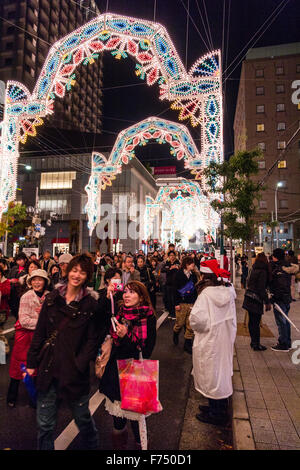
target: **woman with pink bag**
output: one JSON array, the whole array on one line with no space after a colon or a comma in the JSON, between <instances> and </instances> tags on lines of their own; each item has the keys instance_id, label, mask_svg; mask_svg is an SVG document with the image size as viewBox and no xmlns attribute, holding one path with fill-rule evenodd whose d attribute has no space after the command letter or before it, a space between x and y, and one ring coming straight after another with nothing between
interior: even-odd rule
<instances>
[{"instance_id":1,"label":"woman with pink bag","mask_svg":"<svg viewBox=\"0 0 300 470\"><path fill-rule=\"evenodd\" d=\"M141 444L138 421L140 414L121 409L121 399L117 360L133 358L138 360L141 352L144 359L149 359L155 346L156 338L156 318L147 289L140 281L131 281L125 287L123 295L123 303L118 313L114 318L115 328L111 328L110 333L111 337L105 343L106 357L109 357L105 370L100 382L99 391L105 395L106 399L106 409L113 417L114 426L112 436L113 449L126 449L128 435L126 427L127 419L131 420L131 425L135 440L136 449L141 449Z\"/></svg>"}]
</instances>

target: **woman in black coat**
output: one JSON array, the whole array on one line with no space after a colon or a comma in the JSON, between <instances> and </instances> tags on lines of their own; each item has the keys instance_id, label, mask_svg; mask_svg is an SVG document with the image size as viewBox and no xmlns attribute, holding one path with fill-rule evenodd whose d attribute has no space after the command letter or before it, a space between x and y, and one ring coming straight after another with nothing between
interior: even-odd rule
<instances>
[{"instance_id":1,"label":"woman in black coat","mask_svg":"<svg viewBox=\"0 0 300 470\"><path fill-rule=\"evenodd\" d=\"M68 280L67 284L59 284L46 298L40 313L34 336L27 357L27 370L30 376L38 368L36 383L38 393L37 404L38 450L54 450L54 439L53 434L56 423L57 407L57 398L66 398L85 445L84 449L97 449L98 445L97 430L89 410L90 372L90 361L95 360L100 341L102 342L106 333L102 316L99 310L96 293L87 287L93 273L93 264L91 258L86 255L78 255L73 258L68 266L67 274Z\"/></svg>"},{"instance_id":2,"label":"woman in black coat","mask_svg":"<svg viewBox=\"0 0 300 470\"><path fill-rule=\"evenodd\" d=\"M271 273L268 260L264 253L258 254L251 271L242 307L243 308L248 311L249 319L248 327L251 338L251 342L250 344L253 350L258 351L262 351L268 349L260 344L260 323L262 315L264 312L264 304L266 304L269 311L270 307L267 292L267 288L271 280Z\"/></svg>"},{"instance_id":3,"label":"woman in black coat","mask_svg":"<svg viewBox=\"0 0 300 470\"><path fill-rule=\"evenodd\" d=\"M130 358L139 359L140 351L144 359L149 359L155 346L156 338L156 319L146 287L140 281L130 281L125 287L123 297L123 303L116 317L116 332L111 328L110 332L111 336L105 343L110 345L111 349L109 361L107 362L104 373L100 382L99 391L105 395L106 399L106 409L113 417L114 427L112 436L113 448L121 450L126 448L126 445L128 436L126 428L127 419L132 420L131 424L135 439L137 449L141 449L140 437L136 413L121 409L121 401L117 360Z\"/></svg>"}]
</instances>

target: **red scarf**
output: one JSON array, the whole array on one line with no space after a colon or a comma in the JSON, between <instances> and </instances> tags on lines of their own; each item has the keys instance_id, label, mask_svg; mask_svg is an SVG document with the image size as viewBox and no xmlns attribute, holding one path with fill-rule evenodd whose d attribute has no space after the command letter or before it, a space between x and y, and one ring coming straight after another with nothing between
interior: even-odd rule
<instances>
[{"instance_id":1,"label":"red scarf","mask_svg":"<svg viewBox=\"0 0 300 470\"><path fill-rule=\"evenodd\" d=\"M122 306L119 312L116 316L117 321L120 323L127 324L128 328L127 336L131 339L131 341L137 344L138 350L144 347L147 336L147 318L155 314L149 306L144 306L133 308L129 308ZM120 345L120 339L111 326L110 333L114 341L115 345Z\"/></svg>"}]
</instances>

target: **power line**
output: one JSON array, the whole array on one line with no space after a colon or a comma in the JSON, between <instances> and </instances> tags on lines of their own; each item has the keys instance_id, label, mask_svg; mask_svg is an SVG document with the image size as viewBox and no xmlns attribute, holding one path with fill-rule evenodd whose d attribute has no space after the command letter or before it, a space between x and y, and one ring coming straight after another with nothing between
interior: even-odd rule
<instances>
[{"instance_id":1,"label":"power line","mask_svg":"<svg viewBox=\"0 0 300 470\"><path fill-rule=\"evenodd\" d=\"M193 24L200 37L205 45L205 46L209 52L210 51L210 47L207 44L200 32L195 22L190 14L187 9L183 1L184 0L180 0L181 3L186 11L186 12L189 16L189 17Z\"/></svg>"}]
</instances>

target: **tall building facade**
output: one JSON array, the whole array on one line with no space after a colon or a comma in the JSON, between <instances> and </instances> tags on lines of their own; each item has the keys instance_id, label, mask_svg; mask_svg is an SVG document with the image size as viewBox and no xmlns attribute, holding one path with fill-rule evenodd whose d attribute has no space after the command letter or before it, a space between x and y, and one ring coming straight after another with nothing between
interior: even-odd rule
<instances>
[{"instance_id":1,"label":"tall building facade","mask_svg":"<svg viewBox=\"0 0 300 470\"><path fill-rule=\"evenodd\" d=\"M0 7L0 35L1 39L0 48L0 80L4 81L11 80L17 80L26 85L28 89L32 91L40 73L50 48L55 42L100 14L99 10L94 0L0 0ZM102 61L101 56L94 64L87 67L81 65L76 72L76 84L73 88L71 93L67 93L63 100L57 99L55 103L55 114L47 120L48 125L62 129L78 130L97 133L101 131L102 85Z\"/></svg>"},{"instance_id":2,"label":"tall building facade","mask_svg":"<svg viewBox=\"0 0 300 470\"><path fill-rule=\"evenodd\" d=\"M293 82L300 79L300 42L273 46L250 49L243 61L234 123L235 152L245 150L261 149L262 155L259 161L259 173L255 179L260 182L265 176L266 190L262 192L262 198L258 201L257 220L259 231L256 242L264 247L267 252L276 247L300 250L300 131L294 138L288 146L287 145L299 126L300 122L300 107L292 102L292 95L295 90L292 87ZM279 156L280 160L268 177L268 171ZM273 220L278 220L279 224L273 231L269 223Z\"/></svg>"}]
</instances>

